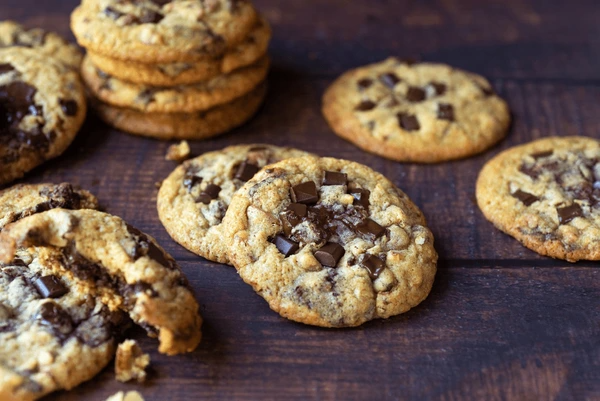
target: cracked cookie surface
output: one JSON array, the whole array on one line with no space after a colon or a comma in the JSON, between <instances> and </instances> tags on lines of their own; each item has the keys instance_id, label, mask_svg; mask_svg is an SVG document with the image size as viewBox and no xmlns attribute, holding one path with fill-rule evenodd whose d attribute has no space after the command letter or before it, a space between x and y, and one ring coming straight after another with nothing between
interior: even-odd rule
<instances>
[{"instance_id":1,"label":"cracked cookie surface","mask_svg":"<svg viewBox=\"0 0 600 401\"><path fill-rule=\"evenodd\" d=\"M282 161L266 167L243 186L234 196L223 224L226 228L229 243L229 258L244 281L268 302L271 308L286 318L307 324L329 327L343 327L356 326L373 319L390 317L407 311L421 302L429 293L436 273L437 254L433 246L433 237L421 212L406 195L382 175L358 163L330 158L302 157Z\"/></svg>"},{"instance_id":2,"label":"cracked cookie surface","mask_svg":"<svg viewBox=\"0 0 600 401\"><path fill-rule=\"evenodd\" d=\"M393 160L430 163L466 157L482 151L492 146L505 136L510 123L510 114L506 103L495 94L488 81L478 75L440 64L405 62L392 57L384 61L349 71L336 80L327 90L323 98L323 114L336 134L365 150Z\"/></svg>"},{"instance_id":3,"label":"cracked cookie surface","mask_svg":"<svg viewBox=\"0 0 600 401\"><path fill-rule=\"evenodd\" d=\"M506 150L488 162L480 172L476 189L477 202L484 215L499 229L515 238L528 248L540 254L574 262L578 260L600 260L600 143L595 139L583 137L549 137Z\"/></svg>"},{"instance_id":4,"label":"cracked cookie surface","mask_svg":"<svg viewBox=\"0 0 600 401\"><path fill-rule=\"evenodd\" d=\"M227 244L223 242L224 228L222 221L227 211L233 194L261 168L268 164L288 158L309 155L309 153L300 150L261 144L231 146L218 151L210 152L189 160L176 168L162 184L158 194L157 205L160 220L172 238L189 250L210 260L222 263L228 263L227 252Z\"/></svg>"},{"instance_id":5,"label":"cracked cookie surface","mask_svg":"<svg viewBox=\"0 0 600 401\"><path fill-rule=\"evenodd\" d=\"M28 171L48 160L61 154L71 143L85 119L86 111L86 102L83 87L76 71L66 65L33 49L21 47L7 47L0 50L0 184L6 183L22 176Z\"/></svg>"}]
</instances>

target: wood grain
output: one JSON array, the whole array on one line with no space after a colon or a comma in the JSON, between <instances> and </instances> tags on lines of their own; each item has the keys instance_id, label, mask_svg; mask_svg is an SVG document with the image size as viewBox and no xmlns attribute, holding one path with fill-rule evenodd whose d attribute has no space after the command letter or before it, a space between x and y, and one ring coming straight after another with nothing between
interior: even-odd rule
<instances>
[{"instance_id":1,"label":"wood grain","mask_svg":"<svg viewBox=\"0 0 600 401\"><path fill-rule=\"evenodd\" d=\"M166 177L176 164L163 160L168 143L126 135L108 128L92 115L66 154L31 172L25 182L69 181L94 191L104 208L154 236L182 265L196 291L205 319L203 344L192 354L170 358L156 353L156 342L137 330L131 333L152 356L151 380L144 386L117 384L111 368L72 391L53 394L47 400L102 400L118 390L139 389L147 400L227 399L298 399L337 400L360 399L475 400L600 400L600 273L598 262L569 263L540 257L498 231L484 219L474 202L474 186L478 171L489 158L511 146L548 135L586 135L600 138L600 48L598 22L600 4L595 0L568 2L544 0L358 0L350 2L339 0L255 0L274 27L269 98L257 117L245 126L226 135L191 145L195 155L236 143L261 142L298 147L318 154L357 160L387 175L422 208L434 233L440 257L439 271L431 296L412 312L384 321L376 321L352 330L322 330L286 321L270 311L266 303L239 279L233 268L205 261L184 250L170 239L156 217L156 183ZM332 134L320 113L320 98L325 88L339 73L356 66L380 60L391 55L444 62L486 75L511 106L514 122L509 136L494 149L466 160L430 166L395 163L366 153ZM3 0L0 5L1 17L58 31L71 37L67 19L77 0Z\"/></svg>"}]
</instances>

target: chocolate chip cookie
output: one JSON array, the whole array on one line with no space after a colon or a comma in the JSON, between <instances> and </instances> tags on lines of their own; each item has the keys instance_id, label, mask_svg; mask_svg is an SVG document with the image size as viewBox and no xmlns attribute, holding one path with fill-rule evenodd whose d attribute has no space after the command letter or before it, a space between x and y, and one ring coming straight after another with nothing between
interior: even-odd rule
<instances>
[{"instance_id":1,"label":"chocolate chip cookie","mask_svg":"<svg viewBox=\"0 0 600 401\"><path fill-rule=\"evenodd\" d=\"M479 174L476 190L477 202L483 213L497 228L514 237L527 247L540 254L573 262L580 260L600 260L600 141L584 137L549 137L506 150L488 162Z\"/></svg>"},{"instance_id":2,"label":"chocolate chip cookie","mask_svg":"<svg viewBox=\"0 0 600 401\"><path fill-rule=\"evenodd\" d=\"M188 161L177 167L162 184L158 195L157 206L160 220L173 239L191 251L210 260L222 263L228 263L227 252L227 244L222 240L225 227L222 223L234 192L238 189L265 165L288 158L309 155L309 153L300 150L260 144L230 146L219 151L209 152Z\"/></svg>"},{"instance_id":3,"label":"chocolate chip cookie","mask_svg":"<svg viewBox=\"0 0 600 401\"><path fill-rule=\"evenodd\" d=\"M70 144L85 119L86 105L84 90L76 71L64 64L34 49L19 47L0 48L0 184L7 183L22 176L28 171L48 160L61 154Z\"/></svg>"},{"instance_id":4,"label":"chocolate chip cookie","mask_svg":"<svg viewBox=\"0 0 600 401\"><path fill-rule=\"evenodd\" d=\"M129 133L160 139L204 139L227 132L247 122L259 109L266 95L267 87L266 83L261 83L258 87L247 94L228 103L214 107L208 110L185 113L146 113L129 108L112 106L96 100L92 104L99 117L108 124Z\"/></svg>"},{"instance_id":5,"label":"chocolate chip cookie","mask_svg":"<svg viewBox=\"0 0 600 401\"><path fill-rule=\"evenodd\" d=\"M407 311L425 299L431 288L436 271L437 255L433 245L433 237L421 212L406 195L382 175L358 163L330 158L301 157L282 161L266 167L245 184L233 197L223 224L227 231L226 239L230 242L228 256L244 281L268 302L271 308L286 318L307 324L328 327L357 326L371 319L390 317Z\"/></svg>"},{"instance_id":6,"label":"chocolate chip cookie","mask_svg":"<svg viewBox=\"0 0 600 401\"><path fill-rule=\"evenodd\" d=\"M160 248L152 238L114 216L93 210L75 210L54 209L27 217L5 227L0 234L0 262L14 263L15 251L22 260L24 254L36 265L50 266L57 277L75 281L90 294L97 297L110 311L120 310L126 312L133 321L145 329L149 336L160 338L159 352L170 355L193 351L201 340L200 326L202 321L198 313L198 306L188 282L173 258ZM72 331L66 330L65 335L72 336ZM41 258L50 255L47 262Z\"/></svg>"},{"instance_id":7,"label":"chocolate chip cookie","mask_svg":"<svg viewBox=\"0 0 600 401\"><path fill-rule=\"evenodd\" d=\"M2 21L0 24L0 48L9 47L24 47L34 49L47 57L51 57L66 64L72 68L78 70L82 59L82 55L77 46L70 43L56 33L46 31L40 28L28 29L21 25L13 21Z\"/></svg>"},{"instance_id":8,"label":"chocolate chip cookie","mask_svg":"<svg viewBox=\"0 0 600 401\"><path fill-rule=\"evenodd\" d=\"M480 76L441 64L404 62L393 57L381 62L346 72L330 86L323 97L323 114L336 134L365 150L393 160L402 161L431 163L466 157L489 148L505 136L510 122L510 113L506 104L494 91L487 80Z\"/></svg>"},{"instance_id":9,"label":"chocolate chip cookie","mask_svg":"<svg viewBox=\"0 0 600 401\"><path fill-rule=\"evenodd\" d=\"M220 56L243 40L254 25L258 15L250 2L243 0L94 0L84 0L81 5L74 10L71 17L71 27L80 45L96 53L114 58L149 63L163 63L196 61Z\"/></svg>"},{"instance_id":10,"label":"chocolate chip cookie","mask_svg":"<svg viewBox=\"0 0 600 401\"><path fill-rule=\"evenodd\" d=\"M172 113L193 112L204 110L230 102L246 94L254 89L265 80L269 66L269 61L266 56L255 64L235 71L228 75L222 75L212 79L191 85L183 85L172 87L158 87L136 84L120 80L105 73L93 65L87 56L84 60L82 66L82 76L89 89L95 97L103 102L113 106L129 108L148 113Z\"/></svg>"},{"instance_id":11,"label":"chocolate chip cookie","mask_svg":"<svg viewBox=\"0 0 600 401\"><path fill-rule=\"evenodd\" d=\"M258 18L257 24L245 39L233 48L227 51L223 56L198 62L182 62L166 64L147 64L125 60L121 60L89 51L87 53L92 63L106 73L122 80L134 83L155 86L170 86L190 84L211 79L223 74L228 74L237 69L245 67L256 62L266 54L271 35L270 26L264 18Z\"/></svg>"}]
</instances>

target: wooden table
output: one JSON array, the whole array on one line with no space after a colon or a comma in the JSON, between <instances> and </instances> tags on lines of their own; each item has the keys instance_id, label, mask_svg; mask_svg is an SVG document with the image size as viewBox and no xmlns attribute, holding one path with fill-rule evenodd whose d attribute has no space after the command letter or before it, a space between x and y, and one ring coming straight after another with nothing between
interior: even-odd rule
<instances>
[{"instance_id":1,"label":"wooden table","mask_svg":"<svg viewBox=\"0 0 600 401\"><path fill-rule=\"evenodd\" d=\"M112 366L72 391L53 394L46 400L101 400L118 390L139 389L147 400L238 399L291 399L346 400L350 399L481 400L600 400L600 270L597 262L568 263L539 256L497 230L483 218L474 201L474 185L478 171L487 160L508 147L549 135L586 135L600 138L600 5L599 1L501 0L255 0L274 27L269 98L257 117L244 127L216 139L191 144L195 155L232 144L261 142L298 147L316 153L355 160L386 174L422 208L434 233L440 258L438 274L430 297L411 312L385 321L374 321L355 329L329 330L305 326L282 319L240 279L233 268L205 261L172 242L157 218L155 183L165 178L176 165L163 159L168 143L126 135L108 128L92 115L65 155L29 173L26 182L69 181L94 191L105 208L155 237L180 263L195 289L205 321L203 343L192 354L170 358L156 353L156 341L135 330L132 334L152 356L151 380L143 386L115 382ZM501 96L509 101L515 120L507 139L490 151L467 160L435 165L399 164L366 153L332 134L320 113L320 98L327 85L346 69L383 59L390 55L444 62L488 76ZM1 0L0 16L70 35L67 19L77 0Z\"/></svg>"}]
</instances>

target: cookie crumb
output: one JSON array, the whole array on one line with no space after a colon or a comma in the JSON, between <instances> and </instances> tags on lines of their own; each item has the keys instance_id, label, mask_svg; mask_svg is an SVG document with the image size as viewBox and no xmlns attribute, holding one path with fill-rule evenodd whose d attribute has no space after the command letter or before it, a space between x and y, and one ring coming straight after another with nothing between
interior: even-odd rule
<instances>
[{"instance_id":1,"label":"cookie crumb","mask_svg":"<svg viewBox=\"0 0 600 401\"><path fill-rule=\"evenodd\" d=\"M150 357L148 354L144 354L138 344L133 340L126 340L118 346L115 363L115 372L117 381L126 382L134 379L138 382L142 382L145 381L146 375L145 368L150 364Z\"/></svg>"},{"instance_id":2,"label":"cookie crumb","mask_svg":"<svg viewBox=\"0 0 600 401\"><path fill-rule=\"evenodd\" d=\"M174 161L181 162L185 160L189 157L190 153L190 149L189 145L187 141L183 140L178 144L174 144L168 147L167 153L164 159Z\"/></svg>"},{"instance_id":3,"label":"cookie crumb","mask_svg":"<svg viewBox=\"0 0 600 401\"><path fill-rule=\"evenodd\" d=\"M122 391L119 392L109 397L106 401L144 401L144 399L141 394L136 391L130 391L126 393Z\"/></svg>"}]
</instances>

